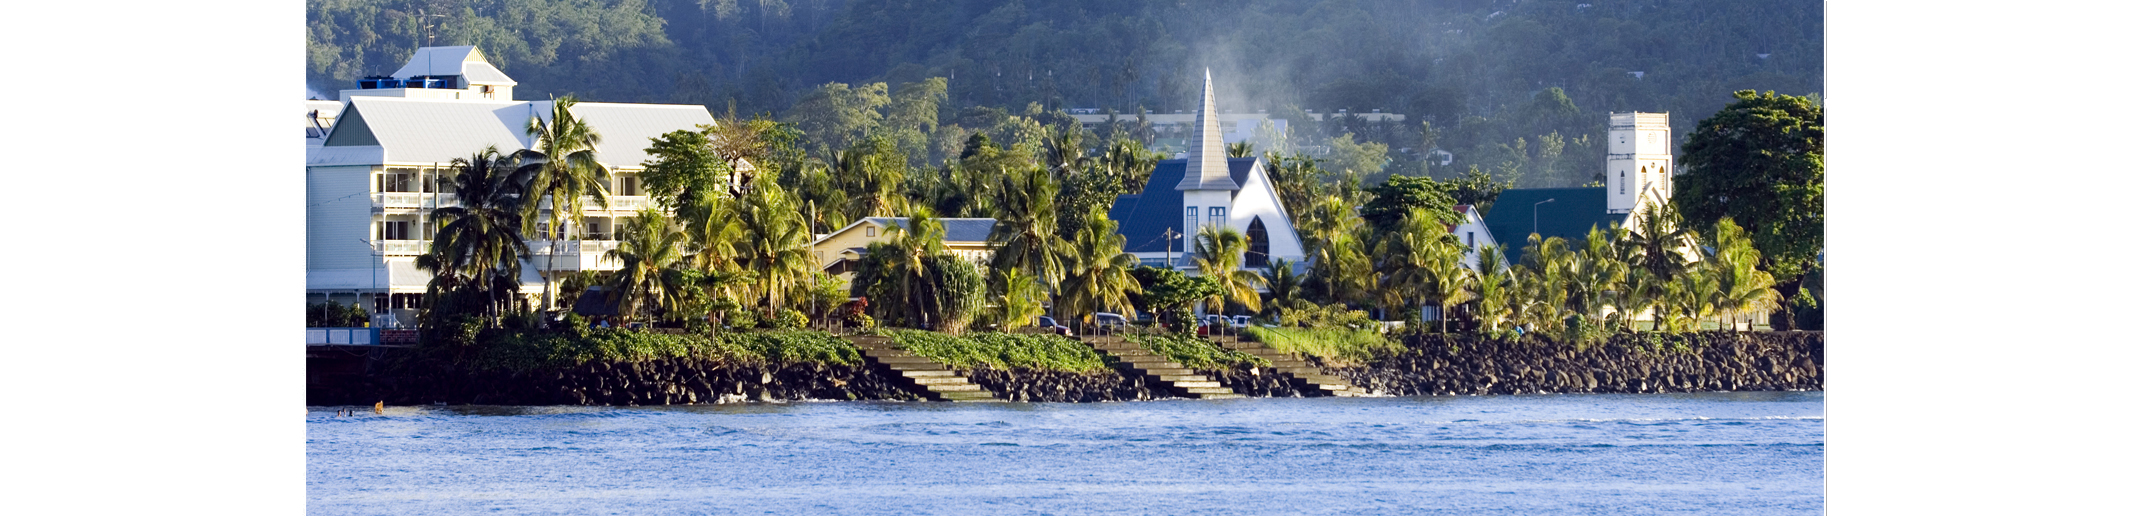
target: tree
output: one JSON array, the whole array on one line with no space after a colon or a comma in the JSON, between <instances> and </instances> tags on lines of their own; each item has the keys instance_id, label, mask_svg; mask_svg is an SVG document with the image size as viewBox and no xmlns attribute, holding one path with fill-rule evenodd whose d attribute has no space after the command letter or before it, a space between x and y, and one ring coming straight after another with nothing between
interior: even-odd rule
<instances>
[{"instance_id":1,"label":"tree","mask_svg":"<svg viewBox=\"0 0 2130 516\"><path fill-rule=\"evenodd\" d=\"M1443 182L1448 194L1457 204L1474 206L1483 218L1490 212L1491 206L1501 192L1514 187L1514 181L1495 182L1491 174L1481 171L1475 164L1463 176Z\"/></svg>"},{"instance_id":2,"label":"tree","mask_svg":"<svg viewBox=\"0 0 2130 516\"><path fill-rule=\"evenodd\" d=\"M880 250L888 252L882 262L883 276L896 288L895 297L909 324L930 327L933 315L939 306L938 298L927 294L936 287L932 278L927 273L927 259L945 254L943 241L944 233L943 224L927 209L921 207L911 213L906 225L896 224L888 228L888 245Z\"/></svg>"},{"instance_id":3,"label":"tree","mask_svg":"<svg viewBox=\"0 0 2130 516\"><path fill-rule=\"evenodd\" d=\"M1500 323L1509 312L1512 292L1516 287L1517 279L1499 246L1487 245L1478 250L1478 268L1473 271L1472 300L1479 331L1489 335L1498 334Z\"/></svg>"},{"instance_id":4,"label":"tree","mask_svg":"<svg viewBox=\"0 0 2130 516\"><path fill-rule=\"evenodd\" d=\"M620 262L620 268L609 274L605 286L609 296L608 303L618 303L617 311L624 320L633 320L646 303L661 311L677 307L688 286L679 273L685 234L657 210L647 209L639 213L622 233L616 247L606 252L606 258Z\"/></svg>"},{"instance_id":5,"label":"tree","mask_svg":"<svg viewBox=\"0 0 2130 516\"><path fill-rule=\"evenodd\" d=\"M1726 216L1742 228L1762 254L1760 267L1775 278L1779 295L1794 298L1806 272L1819 267L1817 258L1824 245L1824 108L1807 98L1746 90L1733 93L1737 100L1698 124L1687 140L1679 161L1682 170L1676 179L1676 205L1685 224L1708 234ZM1782 306L1781 328L1791 327L1791 311Z\"/></svg>"},{"instance_id":6,"label":"tree","mask_svg":"<svg viewBox=\"0 0 2130 516\"><path fill-rule=\"evenodd\" d=\"M1059 305L1061 313L1087 320L1096 311L1114 308L1127 317L1136 315L1128 296L1141 290L1141 285L1129 272L1138 262L1137 257L1124 251L1125 238L1115 232L1117 223L1106 218L1090 219L1089 225L1078 232L1063 255L1067 274L1060 288Z\"/></svg>"},{"instance_id":7,"label":"tree","mask_svg":"<svg viewBox=\"0 0 2130 516\"><path fill-rule=\"evenodd\" d=\"M880 110L891 103L885 82L853 86L837 82L830 82L822 85L807 95L791 108L787 120L812 137L814 144L812 150L817 156L830 156L837 150L850 148L880 125L883 116Z\"/></svg>"},{"instance_id":8,"label":"tree","mask_svg":"<svg viewBox=\"0 0 2130 516\"><path fill-rule=\"evenodd\" d=\"M1243 141L1229 144L1226 149L1226 157L1231 158L1244 158L1251 157L1255 152L1255 148L1253 144L1247 141Z\"/></svg>"},{"instance_id":9,"label":"tree","mask_svg":"<svg viewBox=\"0 0 2130 516\"><path fill-rule=\"evenodd\" d=\"M933 280L933 299L940 331L948 333L961 333L973 320L983 305L986 290L983 275L975 264L952 254L941 254L925 258L924 263Z\"/></svg>"},{"instance_id":10,"label":"tree","mask_svg":"<svg viewBox=\"0 0 2130 516\"><path fill-rule=\"evenodd\" d=\"M1347 133L1330 141L1331 153L1325 167L1333 172L1362 177L1367 177L1380 172L1389 161L1387 144L1378 142L1356 143L1353 133Z\"/></svg>"},{"instance_id":11,"label":"tree","mask_svg":"<svg viewBox=\"0 0 2130 516\"><path fill-rule=\"evenodd\" d=\"M1206 298L1217 313L1225 313L1228 302L1234 301L1254 311L1260 309L1260 298L1255 287L1266 282L1257 272L1240 268L1247 242L1243 235L1231 228L1213 228L1209 226L1200 229L1194 243L1195 255L1193 259L1202 276L1211 279L1218 289L1216 293Z\"/></svg>"},{"instance_id":12,"label":"tree","mask_svg":"<svg viewBox=\"0 0 2130 516\"><path fill-rule=\"evenodd\" d=\"M1361 207L1359 215L1379 231L1386 231L1403 221L1410 210L1417 209L1424 211L1434 220L1447 221L1462 220L1462 216L1453 209L1457 202L1450 195L1451 190L1444 184L1425 177L1391 176L1384 183L1365 189L1376 196Z\"/></svg>"},{"instance_id":13,"label":"tree","mask_svg":"<svg viewBox=\"0 0 2130 516\"><path fill-rule=\"evenodd\" d=\"M1000 191L997 220L987 239L995 248L989 265L994 272L1010 268L1018 268L1034 277L1047 288L1055 288L1064 275L1058 247L1060 238L1056 230L1057 215L1054 202L1057 196L1057 185L1047 172L1039 168L1029 167L1008 170Z\"/></svg>"},{"instance_id":14,"label":"tree","mask_svg":"<svg viewBox=\"0 0 2130 516\"><path fill-rule=\"evenodd\" d=\"M895 217L897 205L906 205L901 190L907 171L906 159L890 140L876 136L867 138L857 145L837 153L835 178L848 203L841 208L847 218L853 220L869 217Z\"/></svg>"},{"instance_id":15,"label":"tree","mask_svg":"<svg viewBox=\"0 0 2130 516\"><path fill-rule=\"evenodd\" d=\"M739 201L735 216L744 235L734 248L755 281L750 295L763 302L768 314L780 309L790 292L803 287L811 271L812 261L806 256L811 237L786 195L772 182L763 182Z\"/></svg>"},{"instance_id":16,"label":"tree","mask_svg":"<svg viewBox=\"0 0 2130 516\"><path fill-rule=\"evenodd\" d=\"M1036 317L1042 315L1044 293L1033 277L1018 269L1009 269L998 273L998 281L992 286L989 318L999 331L1011 332L1015 329L1033 324Z\"/></svg>"},{"instance_id":17,"label":"tree","mask_svg":"<svg viewBox=\"0 0 2130 516\"><path fill-rule=\"evenodd\" d=\"M1216 294L1219 288L1211 278L1190 276L1176 269L1141 266L1132 270L1132 275L1143 288L1142 295L1146 308L1160 315L1187 308L1193 303Z\"/></svg>"},{"instance_id":18,"label":"tree","mask_svg":"<svg viewBox=\"0 0 2130 516\"><path fill-rule=\"evenodd\" d=\"M1743 228L1726 218L1718 220L1713 247L1708 254L1712 258L1705 263L1716 285L1717 296L1713 300L1714 308L1721 314L1731 316L1768 310L1780 306L1781 295L1775 290L1772 275L1757 268L1763 261Z\"/></svg>"},{"instance_id":19,"label":"tree","mask_svg":"<svg viewBox=\"0 0 2130 516\"><path fill-rule=\"evenodd\" d=\"M430 249L416 264L434 274L427 297L438 300L445 291L469 288L483 300L481 312L493 324L498 323L502 306L498 297L497 285L507 283L509 291L515 291L521 262L532 254L524 238L518 206L523 200L522 191L509 178L519 167L519 161L490 146L466 158L454 159L451 165L456 172L449 180L460 201L458 205L439 208L432 213L440 226L433 238Z\"/></svg>"},{"instance_id":20,"label":"tree","mask_svg":"<svg viewBox=\"0 0 2130 516\"><path fill-rule=\"evenodd\" d=\"M1296 265L1283 258L1272 260L1265 278L1267 290L1263 304L1267 315L1278 315L1282 310L1300 299L1301 291L1302 277L1296 269Z\"/></svg>"},{"instance_id":21,"label":"tree","mask_svg":"<svg viewBox=\"0 0 2130 516\"><path fill-rule=\"evenodd\" d=\"M543 297L541 309L543 313L552 309L554 289L559 278L553 266L565 220L581 225L584 221L582 198L588 196L603 208L608 202L603 182L609 177L608 169L597 161L596 147L601 141L600 134L570 111L576 102L575 97L565 96L552 101L551 121L535 115L528 120L524 132L535 140L532 147L523 151L523 162L539 164L534 167L520 167L518 174L531 200L546 199L551 207L547 235L549 253L543 279ZM528 224L537 219L540 209L539 202L519 203L522 216Z\"/></svg>"}]
</instances>

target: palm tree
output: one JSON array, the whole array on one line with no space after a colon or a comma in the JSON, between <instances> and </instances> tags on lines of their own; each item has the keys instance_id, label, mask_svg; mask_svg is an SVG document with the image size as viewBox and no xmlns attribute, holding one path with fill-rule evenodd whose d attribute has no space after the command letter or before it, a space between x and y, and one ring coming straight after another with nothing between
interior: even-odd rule
<instances>
[{"instance_id":1,"label":"palm tree","mask_svg":"<svg viewBox=\"0 0 2130 516\"><path fill-rule=\"evenodd\" d=\"M692 253L687 256L687 261L695 268L708 272L724 272L738 270L739 250L737 243L745 234L747 229L736 215L742 204L736 199L720 195L705 201L681 206L674 214L687 233L686 241Z\"/></svg>"},{"instance_id":2,"label":"palm tree","mask_svg":"<svg viewBox=\"0 0 2130 516\"><path fill-rule=\"evenodd\" d=\"M608 169L596 160L596 147L601 141L600 135L570 111L576 100L570 95L552 101L552 120L532 116L526 124L525 133L535 139L532 148L522 151L524 161L531 166L521 168L513 179L521 183L530 198L547 200L552 211L546 237L549 242L547 266L543 273L543 297L541 311L545 313L552 308L556 276L553 266L565 217L580 225L584 222L582 197L589 196L601 207L607 206L606 191L601 182L609 176ZM539 202L527 202L520 205L521 216L528 225L537 219L540 209Z\"/></svg>"},{"instance_id":3,"label":"palm tree","mask_svg":"<svg viewBox=\"0 0 2130 516\"><path fill-rule=\"evenodd\" d=\"M937 283L927 275L927 259L945 254L943 241L944 231L943 225L928 208L920 207L911 213L906 225L899 224L891 225L887 230L889 241L883 248L891 253L883 257L887 276L899 287L899 300L905 313L917 313L920 326L930 326L931 309L940 306L937 299L927 301L925 293L937 288L927 288L927 283Z\"/></svg>"},{"instance_id":4,"label":"palm tree","mask_svg":"<svg viewBox=\"0 0 2130 516\"><path fill-rule=\"evenodd\" d=\"M1255 146L1250 142L1245 141L1229 144L1226 149L1226 156L1230 158L1242 158L1251 157L1255 152Z\"/></svg>"},{"instance_id":5,"label":"palm tree","mask_svg":"<svg viewBox=\"0 0 2130 516\"><path fill-rule=\"evenodd\" d=\"M767 309L772 313L781 308L788 294L805 283L811 268L807 253L810 236L786 195L772 181L761 181L742 199L736 214L744 235L736 249L755 280L752 296L764 302Z\"/></svg>"},{"instance_id":6,"label":"palm tree","mask_svg":"<svg viewBox=\"0 0 2130 516\"><path fill-rule=\"evenodd\" d=\"M1471 289L1481 331L1491 335L1498 331L1499 323L1511 308L1511 295L1516 286L1517 279L1513 271L1508 265L1504 254L1498 246L1482 246L1478 252L1478 267L1474 274L1474 281Z\"/></svg>"},{"instance_id":7,"label":"palm tree","mask_svg":"<svg viewBox=\"0 0 2130 516\"><path fill-rule=\"evenodd\" d=\"M1105 217L1089 218L1088 226L1079 231L1065 255L1068 275L1062 285L1059 302L1061 313L1081 317L1084 321L1097 311L1114 308L1127 317L1136 317L1136 312L1128 297L1130 293L1141 291L1141 286L1129 270L1138 263L1137 257L1124 251L1125 238L1115 232L1117 223Z\"/></svg>"},{"instance_id":8,"label":"palm tree","mask_svg":"<svg viewBox=\"0 0 2130 516\"><path fill-rule=\"evenodd\" d=\"M1265 283L1265 279L1256 272L1240 268L1243 252L1247 246L1247 239L1240 233L1230 228L1215 229L1210 226L1201 227L1194 243L1195 255L1193 259L1202 277L1212 278L1218 288L1215 294L1206 299L1223 314L1229 301L1235 301L1252 310L1260 309L1260 299L1255 286Z\"/></svg>"},{"instance_id":9,"label":"palm tree","mask_svg":"<svg viewBox=\"0 0 2130 516\"><path fill-rule=\"evenodd\" d=\"M998 331L1010 332L1017 328L1030 325L1043 311L1042 301L1043 293L1034 278L1017 269L1008 269L998 273L1000 281L993 285L990 319L996 323Z\"/></svg>"},{"instance_id":10,"label":"palm tree","mask_svg":"<svg viewBox=\"0 0 2130 516\"><path fill-rule=\"evenodd\" d=\"M907 174L907 160L894 146L892 142L882 137L874 136L866 139L857 146L838 153L835 165L837 179L842 185L841 189L848 198L842 212L851 220L869 217L894 217L898 206L907 204L901 194L902 184Z\"/></svg>"},{"instance_id":11,"label":"palm tree","mask_svg":"<svg viewBox=\"0 0 2130 516\"><path fill-rule=\"evenodd\" d=\"M1283 258L1273 260L1266 276L1267 291L1264 302L1266 312L1271 315L1277 315L1301 296L1301 284L1303 279L1295 269L1294 264Z\"/></svg>"},{"instance_id":12,"label":"palm tree","mask_svg":"<svg viewBox=\"0 0 2130 516\"><path fill-rule=\"evenodd\" d=\"M997 220L988 238L995 250L989 265L993 272L1017 268L1036 278L1047 289L1054 289L1062 278L1063 269L1057 244L1055 199L1058 193L1058 183L1045 171L1038 168L1008 170L1001 192Z\"/></svg>"},{"instance_id":13,"label":"palm tree","mask_svg":"<svg viewBox=\"0 0 2130 516\"><path fill-rule=\"evenodd\" d=\"M1718 221L1714 251L1709 265L1719 292L1715 308L1728 317L1773 309L1780 302L1781 296L1775 289L1772 275L1757 268L1761 257L1759 252L1753 248L1744 230L1727 217Z\"/></svg>"},{"instance_id":14,"label":"palm tree","mask_svg":"<svg viewBox=\"0 0 2130 516\"><path fill-rule=\"evenodd\" d=\"M436 274L430 288L431 299L445 291L466 287L478 288L487 297L484 312L494 325L501 312L496 285L508 281L514 291L522 260L531 254L520 227L522 221L517 211L524 198L516 183L509 180L509 176L518 169L519 163L514 157L501 154L493 145L465 158L452 160L452 166L458 173L449 180L457 194L459 205L437 208L433 213L440 226L435 235L429 252L417 260L417 265Z\"/></svg>"},{"instance_id":15,"label":"palm tree","mask_svg":"<svg viewBox=\"0 0 2130 516\"><path fill-rule=\"evenodd\" d=\"M623 233L616 247L606 253L606 258L621 262L621 268L609 274L605 287L610 297L608 303L619 303L618 312L624 320L633 320L647 302L662 311L677 308L686 289L679 275L671 274L684 258L681 254L686 236L678 227L673 227L661 212L647 208L641 212Z\"/></svg>"}]
</instances>

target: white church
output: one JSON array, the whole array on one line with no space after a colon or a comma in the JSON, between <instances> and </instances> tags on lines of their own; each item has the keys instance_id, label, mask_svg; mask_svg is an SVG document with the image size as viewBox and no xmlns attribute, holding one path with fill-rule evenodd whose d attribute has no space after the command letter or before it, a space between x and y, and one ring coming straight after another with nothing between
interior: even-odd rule
<instances>
[{"instance_id":1,"label":"white church","mask_svg":"<svg viewBox=\"0 0 2130 516\"><path fill-rule=\"evenodd\" d=\"M1118 223L1118 232L1126 238L1126 251L1138 257L1142 264L1171 267L1196 274L1191 252L1199 231L1228 227L1243 233L1248 241L1243 268L1267 269L1274 260L1284 259L1300 267L1306 256L1294 226L1259 158L1227 158L1208 70L1193 136L1185 158L1159 161L1142 193L1120 195L1107 216Z\"/></svg>"}]
</instances>

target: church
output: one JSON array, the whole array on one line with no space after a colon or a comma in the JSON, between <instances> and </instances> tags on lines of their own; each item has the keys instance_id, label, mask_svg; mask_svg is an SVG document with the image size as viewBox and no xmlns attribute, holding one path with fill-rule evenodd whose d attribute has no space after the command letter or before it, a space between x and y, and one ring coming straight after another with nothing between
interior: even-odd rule
<instances>
[{"instance_id":1,"label":"church","mask_svg":"<svg viewBox=\"0 0 2130 516\"><path fill-rule=\"evenodd\" d=\"M1284 259L1300 268L1305 256L1300 238L1265 169L1263 160L1257 157L1227 158L1208 69L1200 106L1185 158L1159 161L1142 193L1121 195L1106 216L1118 224L1118 231L1126 240L1126 251L1136 256L1143 265L1170 267L1197 275L1192 251L1199 232L1226 228L1240 231L1248 241L1242 267L1264 271L1276 260Z\"/></svg>"},{"instance_id":2,"label":"church","mask_svg":"<svg viewBox=\"0 0 2130 516\"><path fill-rule=\"evenodd\" d=\"M1535 233L1547 238L1560 237L1571 240L1585 238L1592 227L1605 228L1616 222L1622 227L1632 227L1651 206L1661 204L1671 197L1674 172L1668 113L1610 113L1608 128L1604 187L1512 189L1504 191L1497 197L1485 220L1490 233L1500 239L1505 256L1512 264L1518 262L1529 235Z\"/></svg>"}]
</instances>

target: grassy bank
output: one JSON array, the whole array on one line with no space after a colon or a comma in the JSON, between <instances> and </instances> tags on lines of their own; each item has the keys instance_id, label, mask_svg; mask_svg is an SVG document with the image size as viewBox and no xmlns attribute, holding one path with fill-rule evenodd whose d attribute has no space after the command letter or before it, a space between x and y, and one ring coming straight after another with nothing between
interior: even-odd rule
<instances>
[{"instance_id":1,"label":"grassy bank","mask_svg":"<svg viewBox=\"0 0 2130 516\"><path fill-rule=\"evenodd\" d=\"M1283 353L1307 355L1330 360L1334 359L1351 362L1365 362L1398 353L1402 347L1381 334L1369 329L1319 328L1269 328L1254 326L1245 329L1243 336L1266 345Z\"/></svg>"},{"instance_id":2,"label":"grassy bank","mask_svg":"<svg viewBox=\"0 0 2130 516\"><path fill-rule=\"evenodd\" d=\"M783 363L812 362L841 365L861 363L862 357L856 347L843 339L824 332L802 331L723 332L713 337L697 334L668 334L616 329L591 329L578 332L570 331L548 332L533 330L490 330L481 334L478 345L469 362L478 369L532 370L568 366L595 361L632 362L667 358L694 357L746 362Z\"/></svg>"},{"instance_id":3,"label":"grassy bank","mask_svg":"<svg viewBox=\"0 0 2130 516\"><path fill-rule=\"evenodd\" d=\"M1126 340L1142 345L1147 349L1192 369L1226 369L1237 364L1246 364L1258 366L1270 366L1269 362L1255 356L1223 348L1209 341L1190 336L1136 335L1125 335Z\"/></svg>"},{"instance_id":4,"label":"grassy bank","mask_svg":"<svg viewBox=\"0 0 2130 516\"><path fill-rule=\"evenodd\" d=\"M1039 370L1077 372L1092 372L1109 369L1102 357L1087 345L1059 336L1048 334L973 333L959 336L918 330L883 330L897 346L910 352L956 368L973 368L979 364L999 369L1024 368Z\"/></svg>"}]
</instances>

